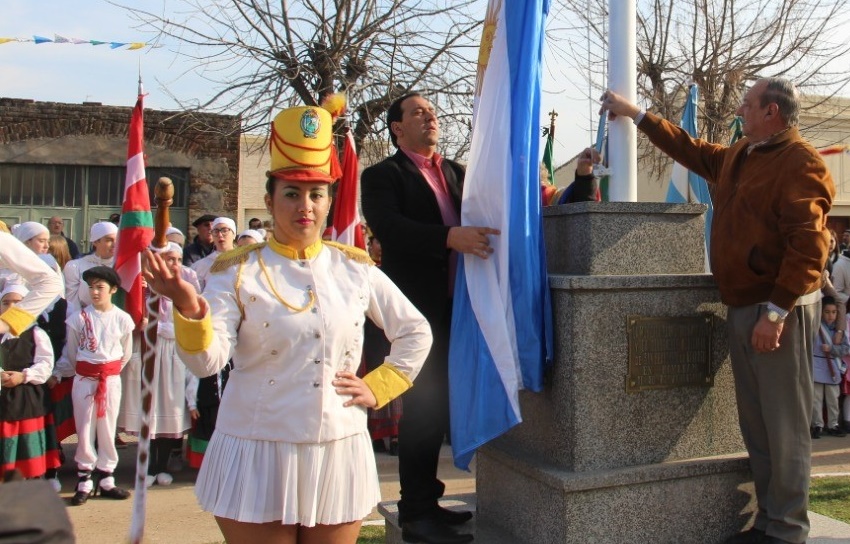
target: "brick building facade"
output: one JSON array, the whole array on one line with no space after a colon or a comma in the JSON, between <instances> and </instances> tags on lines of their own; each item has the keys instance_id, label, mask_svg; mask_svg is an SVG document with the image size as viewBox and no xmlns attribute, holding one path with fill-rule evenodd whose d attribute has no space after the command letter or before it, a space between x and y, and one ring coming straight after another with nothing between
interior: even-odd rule
<instances>
[{"instance_id":1,"label":"brick building facade","mask_svg":"<svg viewBox=\"0 0 850 544\"><path fill-rule=\"evenodd\" d=\"M49 216L58 215L65 219L67 235L82 242L86 241L89 225L120 209L123 191L128 129L132 108L101 105L97 103L69 104L5 98L0 98L0 218L12 223L31 220L45 222ZM160 175L172 176L177 193L172 211L172 223L189 235L191 221L205 213L235 217L239 206L240 148L240 119L235 116L211 114L188 114L145 109L144 113L146 162L149 185Z\"/></svg>"}]
</instances>

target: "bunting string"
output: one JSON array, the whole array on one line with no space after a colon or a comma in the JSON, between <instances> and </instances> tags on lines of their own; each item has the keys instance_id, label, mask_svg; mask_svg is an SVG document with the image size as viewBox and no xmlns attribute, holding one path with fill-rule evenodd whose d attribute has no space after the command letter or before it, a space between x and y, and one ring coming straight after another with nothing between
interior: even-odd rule
<instances>
[{"instance_id":1,"label":"bunting string","mask_svg":"<svg viewBox=\"0 0 850 544\"><path fill-rule=\"evenodd\" d=\"M94 46L105 45L112 49L137 50L148 47L152 48L157 47L154 43L125 41L112 41L88 39L72 38L61 36L55 33L53 38L38 35L34 35L30 38L8 37L0 37L0 44L13 43L32 43L38 45L46 43L80 45L90 45Z\"/></svg>"}]
</instances>

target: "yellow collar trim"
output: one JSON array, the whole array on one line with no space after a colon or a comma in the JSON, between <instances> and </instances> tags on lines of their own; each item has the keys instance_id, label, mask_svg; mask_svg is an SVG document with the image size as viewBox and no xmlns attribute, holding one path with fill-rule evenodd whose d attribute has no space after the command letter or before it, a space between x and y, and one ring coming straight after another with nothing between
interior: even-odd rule
<instances>
[{"instance_id":1,"label":"yellow collar trim","mask_svg":"<svg viewBox=\"0 0 850 544\"><path fill-rule=\"evenodd\" d=\"M279 242L272 236L268 242L268 246L276 253L284 257L292 260L305 259L312 259L318 255L322 249L322 244L321 240L314 243L306 248L299 255L299 251L292 247Z\"/></svg>"}]
</instances>

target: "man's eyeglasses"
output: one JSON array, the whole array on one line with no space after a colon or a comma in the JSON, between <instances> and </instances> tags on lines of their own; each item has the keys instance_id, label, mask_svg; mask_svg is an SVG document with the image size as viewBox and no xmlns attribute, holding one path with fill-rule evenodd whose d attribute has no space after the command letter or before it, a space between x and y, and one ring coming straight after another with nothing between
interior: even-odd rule
<instances>
[{"instance_id":1,"label":"man's eyeglasses","mask_svg":"<svg viewBox=\"0 0 850 544\"><path fill-rule=\"evenodd\" d=\"M210 231L215 235L225 235L233 231L230 230L232 229L226 228L217 228Z\"/></svg>"}]
</instances>

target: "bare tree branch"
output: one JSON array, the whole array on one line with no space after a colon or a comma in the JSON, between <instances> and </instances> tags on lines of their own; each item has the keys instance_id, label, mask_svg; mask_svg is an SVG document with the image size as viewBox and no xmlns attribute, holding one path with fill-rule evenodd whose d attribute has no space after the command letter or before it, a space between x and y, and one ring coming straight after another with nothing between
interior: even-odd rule
<instances>
[{"instance_id":1,"label":"bare tree branch","mask_svg":"<svg viewBox=\"0 0 850 544\"><path fill-rule=\"evenodd\" d=\"M759 77L780 76L794 81L806 96L816 95L818 99L805 101L806 108L815 108L845 90L850 82L850 71L846 70L850 42L841 33L841 24L847 20L848 0L647 0L638 2L637 55L638 93L644 106L677 123L684 107L684 92L691 81L700 88L699 123L700 137L713 142L728 143L730 136L729 128L746 87ZM587 0L563 0L566 8L560 16L578 18L593 31L594 45L605 52L607 44L603 23L607 4L606 0L591 0L589 9ZM600 92L605 83L604 69L586 67L589 56L588 47L579 39L574 39L568 48L574 56L573 66L586 68L579 71ZM658 172L668 163L650 149L643 149L642 154Z\"/></svg>"},{"instance_id":2,"label":"bare tree branch","mask_svg":"<svg viewBox=\"0 0 850 544\"><path fill-rule=\"evenodd\" d=\"M383 115L394 98L414 89L439 104L444 136L441 151L448 156L460 157L465 153L475 69L474 59L481 25L478 0L249 0L176 0L169 16L124 6L137 22L139 29L156 33L158 42L195 63L194 71L212 83L214 91L210 98L201 100L174 99L187 111L224 112L241 116L243 132L265 131L271 116L280 108L301 103L315 105L327 94L342 90L348 94L350 123L359 149L373 148L378 152L386 152Z\"/></svg>"}]
</instances>

